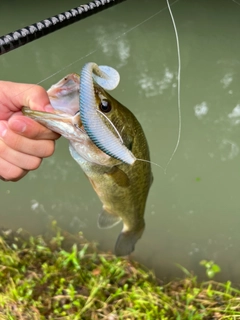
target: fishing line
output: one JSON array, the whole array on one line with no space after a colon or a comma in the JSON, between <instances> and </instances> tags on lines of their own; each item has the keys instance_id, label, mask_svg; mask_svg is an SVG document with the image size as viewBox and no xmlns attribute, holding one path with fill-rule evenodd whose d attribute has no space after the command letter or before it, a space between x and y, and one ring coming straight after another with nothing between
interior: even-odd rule
<instances>
[{"instance_id":1,"label":"fishing line","mask_svg":"<svg viewBox=\"0 0 240 320\"><path fill-rule=\"evenodd\" d=\"M118 137L122 144L123 144L123 140L120 134L115 126L112 122L104 113L99 110L96 111L99 113L106 118L106 119L111 125L115 132L117 133Z\"/></svg>"},{"instance_id":2,"label":"fishing line","mask_svg":"<svg viewBox=\"0 0 240 320\"><path fill-rule=\"evenodd\" d=\"M44 81L48 80L59 73L75 64L84 59L90 56L95 53L102 48L101 47L99 44L95 49L85 55L84 55L77 59L67 65L66 65L59 70L43 79L36 83L35 84L35 85L39 85L43 83ZM157 12L153 14L139 23L135 25L126 31L122 33L118 36L109 41L109 44L111 44L115 42L115 41L131 32L137 28L144 24L158 15L168 8L169 7L164 7L166 8L161 9ZM14 97L32 88L34 86L30 86L29 88L15 95ZM180 0L175 0L171 5L171 6L178 2Z\"/></svg>"},{"instance_id":3,"label":"fishing line","mask_svg":"<svg viewBox=\"0 0 240 320\"><path fill-rule=\"evenodd\" d=\"M34 84L35 85L39 85L49 79L56 75L65 69L69 68L69 67L78 62L91 55L97 51L98 49L98 48L94 50L83 56L71 63L63 67L63 68L52 74L40 81ZM14 97L15 97L29 90L34 86L32 85L30 85L30 87L24 90L13 96Z\"/></svg>"},{"instance_id":4,"label":"fishing line","mask_svg":"<svg viewBox=\"0 0 240 320\"><path fill-rule=\"evenodd\" d=\"M170 16L171 16L172 21L175 33L177 49L178 61L178 70L177 77L178 89L177 94L178 114L178 136L176 144L171 156L164 170L165 175L166 174L168 165L169 165L173 158L179 146L181 135L181 112L180 97L180 93L181 67L180 50L178 34L174 18L169 4L169 0L166 0Z\"/></svg>"},{"instance_id":5,"label":"fishing line","mask_svg":"<svg viewBox=\"0 0 240 320\"><path fill-rule=\"evenodd\" d=\"M139 161L149 163L158 167L162 169L163 170L165 170L162 166L150 160L142 159L140 159L136 158L136 161Z\"/></svg>"},{"instance_id":6,"label":"fishing line","mask_svg":"<svg viewBox=\"0 0 240 320\"><path fill-rule=\"evenodd\" d=\"M109 41L109 44L111 44L120 38L126 35L134 30L147 22L152 19L159 14L168 8L169 7L165 7L165 8L159 10L159 11L152 15L147 18L121 34L118 36ZM54 76L62 71L78 62L91 55L98 51L101 47L99 44L94 50L84 56L83 56L69 64L65 66L64 67L53 74L44 79L37 83L37 85L38 85ZM170 5L173 5L179 1L180 0L176 0Z\"/></svg>"},{"instance_id":7,"label":"fishing line","mask_svg":"<svg viewBox=\"0 0 240 320\"><path fill-rule=\"evenodd\" d=\"M112 38L113 39L109 41L109 44L111 44L120 38L128 34L137 28L146 23L161 13L165 10L168 9L172 20L175 32L177 44L178 60L178 110L179 124L178 137L176 145L172 154L165 168L164 168L160 165L151 161L146 160L142 159L136 159L136 160L150 163L159 167L163 170L164 170L165 175L168 166L176 152L178 148L180 142L181 130L181 119L180 96L180 74L181 68L180 53L178 35L175 23L170 6L168 0L166 0L168 6L162 9L161 9L147 18L130 28L116 37ZM75 60L67 65L66 65L59 70L43 79L35 84L35 85L39 85L48 80L59 73L75 64L97 52L97 51L101 49L101 45L98 45L95 49ZM15 95L14 97L32 88L33 86L29 85L31 86L27 89ZM172 6L178 2L180 0L176 0L170 5Z\"/></svg>"},{"instance_id":8,"label":"fishing line","mask_svg":"<svg viewBox=\"0 0 240 320\"><path fill-rule=\"evenodd\" d=\"M105 117L107 121L109 121L110 124L117 134L122 144L124 144L124 142L120 134L115 126L112 122L104 113L99 110L96 111L98 112ZM144 159L136 158L136 161L146 162L159 167L163 170L165 169L160 165L156 163L149 160ZM122 163L121 161L120 165Z\"/></svg>"},{"instance_id":9,"label":"fishing line","mask_svg":"<svg viewBox=\"0 0 240 320\"><path fill-rule=\"evenodd\" d=\"M61 69L47 77L35 84L38 85L42 83L47 80L56 75L62 71L68 68L74 64L93 54L99 49L96 49L83 56L71 63L65 66Z\"/></svg>"},{"instance_id":10,"label":"fishing line","mask_svg":"<svg viewBox=\"0 0 240 320\"><path fill-rule=\"evenodd\" d=\"M240 6L240 2L239 4L236 0L231 0L234 2Z\"/></svg>"}]
</instances>

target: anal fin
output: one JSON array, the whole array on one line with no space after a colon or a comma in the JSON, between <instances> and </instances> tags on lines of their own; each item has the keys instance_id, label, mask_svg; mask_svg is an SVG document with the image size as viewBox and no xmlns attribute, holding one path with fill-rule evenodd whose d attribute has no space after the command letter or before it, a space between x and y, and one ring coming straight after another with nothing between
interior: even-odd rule
<instances>
[{"instance_id":1,"label":"anal fin","mask_svg":"<svg viewBox=\"0 0 240 320\"><path fill-rule=\"evenodd\" d=\"M116 225L121 222L122 219L118 216L111 214L104 210L99 214L98 221L98 227L102 229L106 229L114 227Z\"/></svg>"}]
</instances>

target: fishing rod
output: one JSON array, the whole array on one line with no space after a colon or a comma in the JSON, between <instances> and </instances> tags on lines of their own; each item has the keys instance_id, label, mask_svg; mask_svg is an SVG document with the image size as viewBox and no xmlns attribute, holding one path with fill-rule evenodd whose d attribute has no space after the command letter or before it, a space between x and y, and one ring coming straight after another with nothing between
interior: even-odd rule
<instances>
[{"instance_id":1,"label":"fishing rod","mask_svg":"<svg viewBox=\"0 0 240 320\"><path fill-rule=\"evenodd\" d=\"M77 7L38 22L25 27L0 37L0 55L1 55L40 38L44 36L83 19L110 7L121 2L126 0L95 0L85 4L81 5Z\"/></svg>"}]
</instances>

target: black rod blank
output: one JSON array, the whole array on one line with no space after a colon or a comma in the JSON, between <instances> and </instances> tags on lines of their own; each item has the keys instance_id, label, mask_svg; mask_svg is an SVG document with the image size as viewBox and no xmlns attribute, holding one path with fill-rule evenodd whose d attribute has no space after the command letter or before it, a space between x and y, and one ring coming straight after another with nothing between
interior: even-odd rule
<instances>
[{"instance_id":1,"label":"black rod blank","mask_svg":"<svg viewBox=\"0 0 240 320\"><path fill-rule=\"evenodd\" d=\"M99 12L121 2L126 0L95 0L85 4L81 5L77 7L38 22L0 37L0 55L1 55L17 48L33 41L53 32L73 23L90 16L91 15Z\"/></svg>"}]
</instances>

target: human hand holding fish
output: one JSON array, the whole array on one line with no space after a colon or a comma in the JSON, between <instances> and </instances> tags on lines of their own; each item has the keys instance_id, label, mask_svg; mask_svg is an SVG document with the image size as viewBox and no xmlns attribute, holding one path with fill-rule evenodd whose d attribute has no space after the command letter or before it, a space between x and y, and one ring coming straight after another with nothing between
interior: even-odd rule
<instances>
[{"instance_id":1,"label":"human hand holding fish","mask_svg":"<svg viewBox=\"0 0 240 320\"><path fill-rule=\"evenodd\" d=\"M50 104L48 96L44 88L37 85L10 82L6 81L0 81L0 176L1 180L10 181L17 181L23 177L31 170L35 170L40 166L42 159L51 155L54 151L54 141L60 136L33 120L22 115L21 110L23 106L27 106L34 110L49 111L53 110Z\"/></svg>"}]
</instances>

